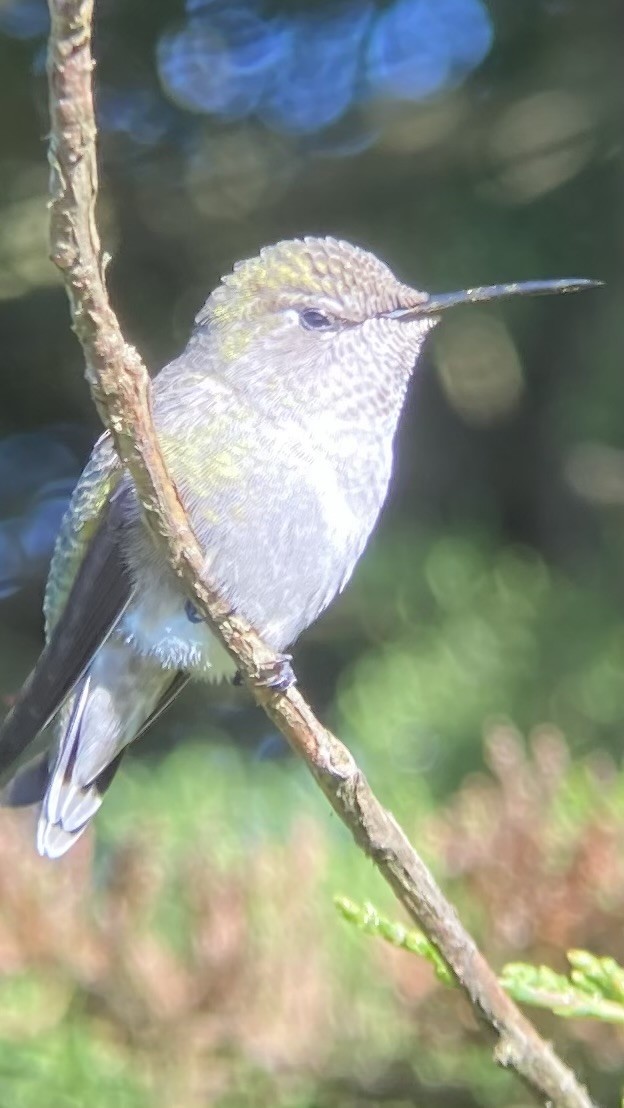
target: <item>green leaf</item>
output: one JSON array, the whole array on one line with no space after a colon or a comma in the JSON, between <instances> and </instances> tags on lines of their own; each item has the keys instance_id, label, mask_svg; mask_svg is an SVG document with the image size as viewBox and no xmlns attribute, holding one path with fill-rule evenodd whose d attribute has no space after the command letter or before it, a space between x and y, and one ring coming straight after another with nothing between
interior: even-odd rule
<instances>
[{"instance_id":1,"label":"green leaf","mask_svg":"<svg viewBox=\"0 0 624 1108\"><path fill-rule=\"evenodd\" d=\"M589 1018L617 1024L624 1024L624 969L610 957L601 958L583 950L572 950L567 953L571 968L569 977L557 973L546 966L535 966L524 963L509 963L503 969L499 982L511 998L519 1003L545 1008L564 1018ZM367 934L379 937L394 946L425 958L432 964L438 978L448 985L456 984L453 976L435 947L422 933L382 916L370 902L360 905L343 896L334 896L334 903L344 919Z\"/></svg>"},{"instance_id":2,"label":"green leaf","mask_svg":"<svg viewBox=\"0 0 624 1108\"><path fill-rule=\"evenodd\" d=\"M438 978L446 984L452 985L455 980L438 951L428 939L419 931L407 928L399 922L394 922L381 915L369 901L360 906L346 897L334 896L334 902L336 907L346 921L368 934L377 936L396 947L421 956L431 963Z\"/></svg>"},{"instance_id":3,"label":"green leaf","mask_svg":"<svg viewBox=\"0 0 624 1108\"><path fill-rule=\"evenodd\" d=\"M573 967L581 962L583 969L573 968L570 977L558 974L544 966L533 966L521 963L508 964L503 970L500 980L507 993L518 1002L548 1009L557 1015L567 1018L591 1018L613 1023L624 1023L624 1005L612 999L609 983L613 967L621 974L621 969L614 963L605 970L602 963L614 960L597 958L584 951L570 951L567 957Z\"/></svg>"}]
</instances>

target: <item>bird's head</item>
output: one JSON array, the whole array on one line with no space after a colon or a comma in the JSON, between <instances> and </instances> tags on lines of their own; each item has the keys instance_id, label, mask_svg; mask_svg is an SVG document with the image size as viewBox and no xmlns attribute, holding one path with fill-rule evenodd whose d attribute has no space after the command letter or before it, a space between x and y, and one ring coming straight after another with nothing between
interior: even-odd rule
<instances>
[{"instance_id":1,"label":"bird's head","mask_svg":"<svg viewBox=\"0 0 624 1108\"><path fill-rule=\"evenodd\" d=\"M261 250L259 256L238 263L211 295L196 320L199 331L208 331L218 348L220 369L243 385L261 385L265 395L288 395L292 401L315 406L316 402L362 409L368 398L378 418L386 412L395 420L408 380L426 336L447 309L458 304L577 290L597 283L589 281L545 281L493 286L440 295L419 291L399 281L383 262L363 249L334 238L309 238L283 241Z\"/></svg>"},{"instance_id":2,"label":"bird's head","mask_svg":"<svg viewBox=\"0 0 624 1108\"><path fill-rule=\"evenodd\" d=\"M208 322L219 331L234 356L256 337L284 336L303 353L332 345L341 335L387 317L398 309L420 306L428 296L399 282L388 267L371 253L345 242L327 238L308 238L301 240L287 240L262 249L257 257L237 263L212 294L197 318L197 324ZM428 330L431 324L420 318L419 329Z\"/></svg>"}]
</instances>

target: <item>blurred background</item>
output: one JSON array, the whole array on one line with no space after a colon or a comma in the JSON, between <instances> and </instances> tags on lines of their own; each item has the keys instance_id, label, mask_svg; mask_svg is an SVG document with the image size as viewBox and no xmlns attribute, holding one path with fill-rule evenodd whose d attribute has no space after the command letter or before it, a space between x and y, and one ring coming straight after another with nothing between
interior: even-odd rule
<instances>
[{"instance_id":1,"label":"blurred background","mask_svg":"<svg viewBox=\"0 0 624 1108\"><path fill-rule=\"evenodd\" d=\"M285 236L330 233L372 248L407 282L433 290L528 278L595 276L608 282L601 293L455 312L435 331L415 380L400 432L392 494L376 535L350 589L296 647L295 664L303 692L357 753L375 789L413 836L497 968L512 960L543 961L563 971L565 949L582 946L624 960L624 680L624 376L622 372L624 10L619 0L345 0L291 3L249 0L99 0L95 41L102 186L100 212L112 297L128 336L155 371L184 345L195 311L232 263ZM400 911L281 741L242 691L225 687L188 693L126 760L91 833L61 863L42 863L34 854L32 813L0 813L0 1101L16 1108L73 1106L345 1108L367 1105L521 1106L530 1100L515 1079L497 1071L464 1001L435 981L430 966L350 930L333 909L333 894L370 899L394 918ZM59 520L98 430L60 282L47 257L45 40L48 18L43 0L0 0L0 696L7 708L42 643L42 589ZM537 1014L536 1021L601 1099L615 1101L624 1068L623 1033Z\"/></svg>"}]
</instances>

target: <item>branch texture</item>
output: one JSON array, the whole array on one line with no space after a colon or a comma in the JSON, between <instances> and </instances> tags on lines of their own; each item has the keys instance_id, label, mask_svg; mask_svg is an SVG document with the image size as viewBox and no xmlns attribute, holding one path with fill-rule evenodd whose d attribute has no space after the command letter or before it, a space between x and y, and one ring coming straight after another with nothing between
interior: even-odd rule
<instances>
[{"instance_id":1,"label":"branch texture","mask_svg":"<svg viewBox=\"0 0 624 1108\"><path fill-rule=\"evenodd\" d=\"M52 21L48 57L51 127L49 158L51 173L51 257L63 274L71 308L73 326L84 351L87 378L96 407L137 487L147 523L160 550L178 576L186 594L219 635L258 702L306 764L342 821L442 956L474 1008L498 1037L495 1053L498 1063L514 1068L538 1096L562 1108L592 1108L592 1101L575 1077L500 988L498 980L393 817L380 805L347 748L318 722L297 689L275 693L262 684L261 677L278 660L245 622L230 611L203 576L203 555L187 519L160 452L151 417L149 376L136 351L125 342L107 296L103 260L94 213L97 194L96 129L93 107L91 33L94 0L49 0Z\"/></svg>"}]
</instances>

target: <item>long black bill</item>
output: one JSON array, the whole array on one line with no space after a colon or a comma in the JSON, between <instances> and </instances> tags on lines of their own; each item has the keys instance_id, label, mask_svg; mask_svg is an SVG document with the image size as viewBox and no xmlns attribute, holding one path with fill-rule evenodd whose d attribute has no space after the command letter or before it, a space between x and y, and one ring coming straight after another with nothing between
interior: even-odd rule
<instances>
[{"instance_id":1,"label":"long black bill","mask_svg":"<svg viewBox=\"0 0 624 1108\"><path fill-rule=\"evenodd\" d=\"M537 296L579 292L588 289L602 286L605 282L589 279L561 279L557 280L532 281L503 284L467 289L445 294L433 294L419 304L408 308L399 308L387 313L387 317L407 321L441 312L461 304L487 302L497 300L505 300L520 296Z\"/></svg>"}]
</instances>

